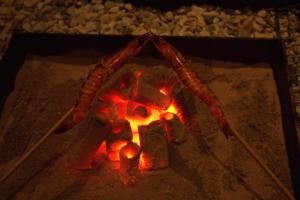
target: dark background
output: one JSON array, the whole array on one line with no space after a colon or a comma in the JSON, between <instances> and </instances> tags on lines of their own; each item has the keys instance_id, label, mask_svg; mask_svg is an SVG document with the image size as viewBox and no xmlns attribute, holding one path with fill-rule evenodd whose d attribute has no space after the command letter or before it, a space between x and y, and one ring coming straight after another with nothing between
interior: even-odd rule
<instances>
[{"instance_id":1,"label":"dark background","mask_svg":"<svg viewBox=\"0 0 300 200\"><path fill-rule=\"evenodd\" d=\"M300 0L124 0L124 2L129 2L137 6L147 6L156 7L164 10L173 9L179 7L183 5L198 4L203 4L218 5L223 7L232 8L237 8L250 7L255 9L256 8L280 8L289 6L297 4L300 4Z\"/></svg>"}]
</instances>

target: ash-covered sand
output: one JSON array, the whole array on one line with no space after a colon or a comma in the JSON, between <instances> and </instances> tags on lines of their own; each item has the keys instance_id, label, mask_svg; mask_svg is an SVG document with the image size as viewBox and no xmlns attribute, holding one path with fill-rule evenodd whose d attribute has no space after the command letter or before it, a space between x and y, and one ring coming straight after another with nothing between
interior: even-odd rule
<instances>
[{"instance_id":1,"label":"ash-covered sand","mask_svg":"<svg viewBox=\"0 0 300 200\"><path fill-rule=\"evenodd\" d=\"M180 145L171 144L169 148L170 162L169 168L155 171L143 171L139 177L139 181L132 187L126 187L119 181L119 174L114 164L104 160L100 160L96 168L90 171L77 171L72 168L70 162L75 144L84 129L81 124L64 134L51 136L43 146L36 152L5 183L0 186L1 199L77 199L84 199L88 200L97 199L113 200L128 199L173 199L177 200L188 199L215 199L229 200L236 199L250 200L259 199L277 200L285 199L280 190L234 138L227 140L217 127L204 104L184 91L192 119L196 120L198 129L190 130L187 141ZM0 150L0 171L1 175L7 169L47 131L75 102L82 84L89 71L97 60L96 58L65 57L43 57L29 56L16 77L15 89L8 98L1 117ZM200 77L206 81L219 98L228 119L255 150L264 161L287 187L291 188L291 184L284 143L279 101L271 68L267 64L261 63L250 65L239 63L222 62L201 60L196 58L190 58L194 69L198 72ZM136 58L125 67L162 67L165 63L161 60ZM172 76L172 70L162 70L166 76ZM117 73L114 78L126 71L125 69Z\"/></svg>"}]
</instances>

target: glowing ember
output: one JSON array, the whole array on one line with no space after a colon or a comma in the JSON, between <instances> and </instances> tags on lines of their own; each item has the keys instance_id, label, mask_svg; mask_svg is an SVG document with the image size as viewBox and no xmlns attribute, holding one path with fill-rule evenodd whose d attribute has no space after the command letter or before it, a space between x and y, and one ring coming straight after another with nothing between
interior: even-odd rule
<instances>
[{"instance_id":1,"label":"glowing ember","mask_svg":"<svg viewBox=\"0 0 300 200\"><path fill-rule=\"evenodd\" d=\"M137 156L138 152L138 149L131 146L127 146L129 145L125 146L124 147L122 150L124 154L127 158L132 158L136 156Z\"/></svg>"},{"instance_id":2,"label":"glowing ember","mask_svg":"<svg viewBox=\"0 0 300 200\"><path fill-rule=\"evenodd\" d=\"M107 153L109 154L107 155L109 160L114 161L118 161L120 160L119 156L119 152L121 148L127 144L127 141L118 141L114 143L111 146L111 151Z\"/></svg>"},{"instance_id":3,"label":"glowing ember","mask_svg":"<svg viewBox=\"0 0 300 200\"><path fill-rule=\"evenodd\" d=\"M113 109L105 107L98 109L98 114L101 113L107 117L112 120L117 120L109 118L109 116L117 116L118 119L124 119L129 122L132 136L131 142L132 142L140 146L139 127L142 126L147 126L151 123L162 119L165 120L172 120L176 114L182 123L183 121L180 110L175 101L170 95L170 91L166 87L162 87L158 90L156 95L161 96L162 93L164 98L169 98L169 103L163 108L167 109L159 109L158 106L149 104L146 102L132 100L139 95L139 91L135 88L140 84L141 84L139 80L143 73L139 71L133 73L135 80L132 87L133 88L129 96L124 95L123 93L117 90L111 90L104 95L100 97L100 100L107 102L113 105ZM120 140L122 141L116 141L110 145L109 152L107 152L107 156L109 160L114 161L120 161L119 153L120 149L126 145L128 141ZM126 148L122 153L128 158L132 158L136 155L134 151L130 148ZM142 152L140 156L139 167L142 170L144 165L148 163L143 156ZM120 81L120 87L125 90L129 87L127 83L128 75L125 81ZM118 134L122 132L122 127L115 126L112 130L112 134ZM103 145L100 146L101 150L97 150L103 152ZM113 111L115 114L110 113ZM133 96L133 99L129 98Z\"/></svg>"},{"instance_id":4,"label":"glowing ember","mask_svg":"<svg viewBox=\"0 0 300 200\"><path fill-rule=\"evenodd\" d=\"M172 117L174 117L172 113L168 112L170 113L165 114L164 117L166 120L170 120L174 118Z\"/></svg>"},{"instance_id":5,"label":"glowing ember","mask_svg":"<svg viewBox=\"0 0 300 200\"><path fill-rule=\"evenodd\" d=\"M129 116L126 111L129 103L136 103L129 100L122 99L122 97L113 95L110 99L115 106L116 104L117 110L118 114L119 112L119 117L128 120L130 124L133 138L132 137L132 142L136 143L136 144L140 145L138 130L138 127L147 125L154 121L160 120L162 115L166 113L170 113L177 114L178 112L175 103L171 103L171 105L165 110L158 110L150 107L146 105L141 105L144 106L149 114L146 118L144 118L140 116ZM173 118L170 118L166 120L169 120Z\"/></svg>"},{"instance_id":6,"label":"glowing ember","mask_svg":"<svg viewBox=\"0 0 300 200\"><path fill-rule=\"evenodd\" d=\"M134 152L133 152L127 151L129 152L125 152L126 157L129 158L133 158L135 156Z\"/></svg>"},{"instance_id":7,"label":"glowing ember","mask_svg":"<svg viewBox=\"0 0 300 200\"><path fill-rule=\"evenodd\" d=\"M147 164L145 158L144 160L143 152L140 157L139 164L139 168L141 169L145 169L145 167Z\"/></svg>"}]
</instances>

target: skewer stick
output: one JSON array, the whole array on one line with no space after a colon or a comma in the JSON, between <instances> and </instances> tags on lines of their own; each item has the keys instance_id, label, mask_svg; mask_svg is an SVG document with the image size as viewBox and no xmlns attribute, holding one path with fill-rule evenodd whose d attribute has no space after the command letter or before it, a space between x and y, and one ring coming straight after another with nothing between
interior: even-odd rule
<instances>
[{"instance_id":1,"label":"skewer stick","mask_svg":"<svg viewBox=\"0 0 300 200\"><path fill-rule=\"evenodd\" d=\"M44 143L48 138L58 127L69 115L72 111L73 111L74 107L72 107L57 121L41 139L31 148L6 172L0 179L0 183L4 182L25 160L29 158L29 157L36 149L40 147L40 145ZM288 198L290 200L296 200L294 196L292 194L263 162L249 145L235 129L231 128L231 132L245 148L247 151L254 159L265 171L276 184Z\"/></svg>"},{"instance_id":2,"label":"skewer stick","mask_svg":"<svg viewBox=\"0 0 300 200\"><path fill-rule=\"evenodd\" d=\"M289 200L296 200L294 196L292 194L289 189L286 188L283 184L274 174L264 163L255 152L249 145L236 130L231 128L231 132L245 148L247 151L254 159L264 170L276 184L279 187Z\"/></svg>"},{"instance_id":3,"label":"skewer stick","mask_svg":"<svg viewBox=\"0 0 300 200\"><path fill-rule=\"evenodd\" d=\"M69 115L74 109L74 107L72 107L51 127L41 139L36 142L34 146L33 146L23 155L22 155L20 159L16 161L14 165L2 176L0 180L0 184L6 180L24 161L29 158L29 156L45 142L48 138L57 128Z\"/></svg>"}]
</instances>

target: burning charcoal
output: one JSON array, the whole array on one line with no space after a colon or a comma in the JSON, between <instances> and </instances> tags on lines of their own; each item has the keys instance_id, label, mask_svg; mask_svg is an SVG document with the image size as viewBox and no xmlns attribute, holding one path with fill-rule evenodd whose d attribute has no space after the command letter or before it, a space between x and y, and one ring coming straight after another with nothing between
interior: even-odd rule
<instances>
[{"instance_id":1,"label":"burning charcoal","mask_svg":"<svg viewBox=\"0 0 300 200\"><path fill-rule=\"evenodd\" d=\"M135 108L133 112L134 117L135 116L139 116L145 118L149 115L148 114L146 107L143 106L139 106Z\"/></svg>"},{"instance_id":2,"label":"burning charcoal","mask_svg":"<svg viewBox=\"0 0 300 200\"><path fill-rule=\"evenodd\" d=\"M145 82L141 81L138 81L138 82L130 87L126 90L123 91L123 95L127 98L138 103L146 105L152 107L156 109L163 110L167 109L171 103L171 99L166 95L160 92L157 88L153 87Z\"/></svg>"},{"instance_id":3,"label":"burning charcoal","mask_svg":"<svg viewBox=\"0 0 300 200\"><path fill-rule=\"evenodd\" d=\"M117 119L119 117L118 112L116 107L113 103L107 102L105 102L101 101L97 107L96 110L96 114L95 112L96 118L97 118L101 121L108 121Z\"/></svg>"},{"instance_id":4,"label":"burning charcoal","mask_svg":"<svg viewBox=\"0 0 300 200\"><path fill-rule=\"evenodd\" d=\"M129 122L127 120L123 120L119 119L121 120L112 121L110 125L111 130L111 134L110 132L107 140L109 141L113 141L117 140L122 139L126 140L131 139L131 130Z\"/></svg>"},{"instance_id":5,"label":"burning charcoal","mask_svg":"<svg viewBox=\"0 0 300 200\"><path fill-rule=\"evenodd\" d=\"M122 147L119 154L120 158L120 163L121 181L122 181L124 185L133 185L136 181L136 175L139 171L138 169L139 165L139 161L141 150L140 152L140 148L137 144L130 142L129 142L123 147Z\"/></svg>"},{"instance_id":6,"label":"burning charcoal","mask_svg":"<svg viewBox=\"0 0 300 200\"><path fill-rule=\"evenodd\" d=\"M74 165L76 169L81 170L88 170L92 168L92 164L96 153L98 148L101 144L106 138L107 134L106 129L106 124L101 121L100 121L95 118L90 118L88 122L87 121L87 126L82 126L86 129L81 128L79 131L84 133L85 136L81 139L79 141L76 145L77 147L75 150L74 154L76 158L75 159L75 163Z\"/></svg>"},{"instance_id":7,"label":"burning charcoal","mask_svg":"<svg viewBox=\"0 0 300 200\"><path fill-rule=\"evenodd\" d=\"M141 106L141 105L134 102L129 102L127 105L127 115L131 117L143 118L147 118L149 114L147 108L145 106Z\"/></svg>"},{"instance_id":8,"label":"burning charcoal","mask_svg":"<svg viewBox=\"0 0 300 200\"><path fill-rule=\"evenodd\" d=\"M147 170L163 168L167 167L169 162L168 159L168 149L164 124L162 121L155 121L146 126L139 126L140 141L142 152L141 159L141 168Z\"/></svg>"},{"instance_id":9,"label":"burning charcoal","mask_svg":"<svg viewBox=\"0 0 300 200\"><path fill-rule=\"evenodd\" d=\"M185 141L187 134L187 132L185 128L178 117L178 116L172 113L166 113L161 117L163 118L165 122L168 139L168 141L176 143L181 143Z\"/></svg>"},{"instance_id":10,"label":"burning charcoal","mask_svg":"<svg viewBox=\"0 0 300 200\"><path fill-rule=\"evenodd\" d=\"M119 159L119 151L126 143L132 139L131 128L129 122L126 120L119 120L111 122L110 127L107 131L108 131L107 144L108 159L112 161L118 161Z\"/></svg>"},{"instance_id":11,"label":"burning charcoal","mask_svg":"<svg viewBox=\"0 0 300 200\"><path fill-rule=\"evenodd\" d=\"M175 77L173 72L172 69L164 67L165 66L157 66L152 68L147 72L142 74L142 75L140 78L141 81L144 81L154 87L159 89L163 86L166 86L167 88L171 88L168 86L174 87L172 86L174 79L174 77L176 78L176 74ZM176 79L174 80L176 81L178 79Z\"/></svg>"},{"instance_id":12,"label":"burning charcoal","mask_svg":"<svg viewBox=\"0 0 300 200\"><path fill-rule=\"evenodd\" d=\"M180 105L182 111L184 116L188 119L192 119L194 114L195 114L196 108L195 104L194 103L194 99L193 94L188 91L187 90L183 88L182 90L175 95L176 102ZM185 125L189 126L189 124L187 124Z\"/></svg>"},{"instance_id":13,"label":"burning charcoal","mask_svg":"<svg viewBox=\"0 0 300 200\"><path fill-rule=\"evenodd\" d=\"M137 77L135 76L134 72L133 72L129 71L131 72L126 73L117 81L116 82L112 87L116 89L121 90L128 88L134 84L136 84Z\"/></svg>"},{"instance_id":14,"label":"burning charcoal","mask_svg":"<svg viewBox=\"0 0 300 200\"><path fill-rule=\"evenodd\" d=\"M132 142L128 142L125 146L122 147L119 154L120 154L120 168L121 172L123 172L127 173L133 170L134 170L138 169L140 153L141 153L140 148L138 145Z\"/></svg>"},{"instance_id":15,"label":"burning charcoal","mask_svg":"<svg viewBox=\"0 0 300 200\"><path fill-rule=\"evenodd\" d=\"M130 71L126 73L114 81L110 87L110 90L105 92L108 93L112 94L116 94L117 96L121 96L126 99L128 98L128 91L131 91L137 84L137 77L135 73L135 72L130 70Z\"/></svg>"}]
</instances>

